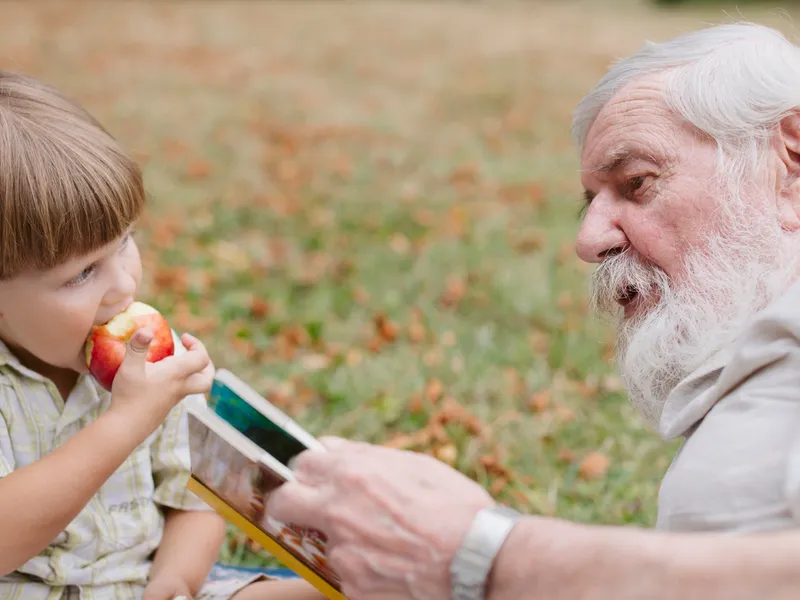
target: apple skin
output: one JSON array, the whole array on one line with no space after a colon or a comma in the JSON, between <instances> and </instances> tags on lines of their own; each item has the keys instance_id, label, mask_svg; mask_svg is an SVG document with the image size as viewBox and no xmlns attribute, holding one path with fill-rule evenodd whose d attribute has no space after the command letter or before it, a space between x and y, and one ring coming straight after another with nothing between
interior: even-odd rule
<instances>
[{"instance_id":1,"label":"apple skin","mask_svg":"<svg viewBox=\"0 0 800 600\"><path fill-rule=\"evenodd\" d=\"M85 346L86 363L91 374L104 389L110 391L116 374L124 359L128 340L138 329L147 328L154 334L146 358L147 362L157 362L174 354L175 348L172 331L165 318L154 308L142 302L133 302L128 308L103 325L93 327L87 339Z\"/></svg>"}]
</instances>

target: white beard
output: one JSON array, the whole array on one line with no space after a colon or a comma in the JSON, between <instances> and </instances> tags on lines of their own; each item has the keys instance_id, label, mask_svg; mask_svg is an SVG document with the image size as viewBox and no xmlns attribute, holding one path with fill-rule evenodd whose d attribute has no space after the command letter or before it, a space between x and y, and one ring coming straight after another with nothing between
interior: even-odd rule
<instances>
[{"instance_id":1,"label":"white beard","mask_svg":"<svg viewBox=\"0 0 800 600\"><path fill-rule=\"evenodd\" d=\"M626 250L603 261L592 278L592 301L600 313L619 315L620 309L617 299L626 286L637 290L644 304L631 319L618 319L617 357L622 377L628 390L629 399L650 426L657 428L667 397L678 383L739 335L756 313L785 291L797 278L800 261L790 250L789 240L779 227L776 215L755 214L755 210L745 208L738 198L726 206L724 213L726 225L717 228L702 249L692 251L685 261L678 286L664 272L632 251Z\"/></svg>"}]
</instances>

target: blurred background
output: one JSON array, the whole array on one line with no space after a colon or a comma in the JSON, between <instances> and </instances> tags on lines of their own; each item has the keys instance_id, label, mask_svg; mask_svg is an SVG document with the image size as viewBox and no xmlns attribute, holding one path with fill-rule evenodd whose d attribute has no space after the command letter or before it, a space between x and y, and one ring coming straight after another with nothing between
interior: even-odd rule
<instances>
[{"instance_id":1,"label":"blurred background","mask_svg":"<svg viewBox=\"0 0 800 600\"><path fill-rule=\"evenodd\" d=\"M634 52L647 40L661 40L714 23L743 19L769 24L793 34L793 7L764 3L621 0L496 2L161 1L145 2L5 2L0 51L4 68L39 76L82 102L143 164L151 202L137 232L145 266L144 299L164 311L175 329L192 331L206 342L218 367L230 368L316 434L329 433L431 453L482 482L496 497L529 511L595 523L652 525L659 481L675 449L643 427L629 408L612 364L613 333L587 313L587 268L575 258L573 244L581 210L578 159L569 136L572 109L614 60ZM265 554L233 530L222 560L259 565Z\"/></svg>"}]
</instances>

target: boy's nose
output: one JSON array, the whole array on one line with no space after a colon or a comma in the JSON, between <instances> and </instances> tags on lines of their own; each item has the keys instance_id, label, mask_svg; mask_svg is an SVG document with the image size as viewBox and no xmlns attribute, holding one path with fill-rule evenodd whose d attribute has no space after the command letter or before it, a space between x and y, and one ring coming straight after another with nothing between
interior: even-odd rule
<instances>
[{"instance_id":1,"label":"boy's nose","mask_svg":"<svg viewBox=\"0 0 800 600\"><path fill-rule=\"evenodd\" d=\"M109 305L121 306L120 310L123 310L133 302L137 288L137 284L135 278L124 269L118 269L115 279L106 294L104 304Z\"/></svg>"}]
</instances>

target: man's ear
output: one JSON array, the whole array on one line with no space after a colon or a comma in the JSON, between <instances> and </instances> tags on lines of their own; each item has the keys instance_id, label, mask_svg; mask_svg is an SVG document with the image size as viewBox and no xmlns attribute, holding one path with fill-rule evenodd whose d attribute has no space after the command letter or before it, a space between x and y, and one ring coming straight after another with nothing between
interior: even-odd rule
<instances>
[{"instance_id":1,"label":"man's ear","mask_svg":"<svg viewBox=\"0 0 800 600\"><path fill-rule=\"evenodd\" d=\"M800 111L794 111L782 119L777 132L776 147L780 167L776 184L779 204L778 209L782 227L786 230L793 231L800 230Z\"/></svg>"}]
</instances>

